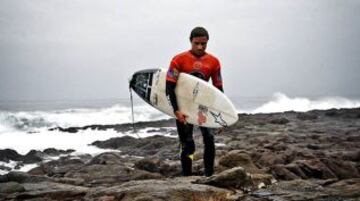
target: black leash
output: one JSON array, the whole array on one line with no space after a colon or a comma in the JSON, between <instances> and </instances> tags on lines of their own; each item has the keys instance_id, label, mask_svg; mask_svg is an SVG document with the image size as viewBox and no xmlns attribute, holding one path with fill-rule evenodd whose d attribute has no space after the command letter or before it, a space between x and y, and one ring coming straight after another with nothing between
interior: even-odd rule
<instances>
[{"instance_id":1,"label":"black leash","mask_svg":"<svg viewBox=\"0 0 360 201\"><path fill-rule=\"evenodd\" d=\"M134 116L133 103L133 99L131 87L129 86L130 97L131 105L132 120L133 133L135 133L138 137L139 139L140 137L137 133L135 127Z\"/></svg>"}]
</instances>

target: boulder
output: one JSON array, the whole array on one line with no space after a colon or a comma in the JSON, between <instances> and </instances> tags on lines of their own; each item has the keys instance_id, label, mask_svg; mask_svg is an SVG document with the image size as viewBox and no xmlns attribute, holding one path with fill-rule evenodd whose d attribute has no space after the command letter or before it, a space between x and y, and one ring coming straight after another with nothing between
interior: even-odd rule
<instances>
[{"instance_id":1,"label":"boulder","mask_svg":"<svg viewBox=\"0 0 360 201\"><path fill-rule=\"evenodd\" d=\"M283 165L275 165L270 168L270 173L278 180L291 180L298 179L301 178L289 170Z\"/></svg>"},{"instance_id":2,"label":"boulder","mask_svg":"<svg viewBox=\"0 0 360 201\"><path fill-rule=\"evenodd\" d=\"M18 154L15 150L9 149L2 149L4 150L0 150L0 161L2 161L8 163L10 160L15 161L19 161L21 159L22 155Z\"/></svg>"},{"instance_id":3,"label":"boulder","mask_svg":"<svg viewBox=\"0 0 360 201\"><path fill-rule=\"evenodd\" d=\"M10 194L15 193L24 192L25 190L24 186L16 182L6 182L4 183L0 183L0 195L1 193L4 194Z\"/></svg>"},{"instance_id":4,"label":"boulder","mask_svg":"<svg viewBox=\"0 0 360 201\"><path fill-rule=\"evenodd\" d=\"M247 174L244 168L240 167L234 167L236 168L229 169L213 176L200 179L194 182L195 183L200 184L204 184L218 187L227 188L232 188L244 190L248 191L250 189L254 188L254 185L249 174Z\"/></svg>"},{"instance_id":5,"label":"boulder","mask_svg":"<svg viewBox=\"0 0 360 201\"><path fill-rule=\"evenodd\" d=\"M26 164L36 163L42 161L45 154L40 151L32 150L28 152L22 159L23 163Z\"/></svg>"},{"instance_id":6,"label":"boulder","mask_svg":"<svg viewBox=\"0 0 360 201\"><path fill-rule=\"evenodd\" d=\"M301 160L295 161L295 164L297 164L305 175L310 178L327 179L336 178L336 176L324 163L317 159L313 159L309 160Z\"/></svg>"},{"instance_id":7,"label":"boulder","mask_svg":"<svg viewBox=\"0 0 360 201\"><path fill-rule=\"evenodd\" d=\"M227 169L236 167L240 167L244 168L247 172L252 173L257 173L261 172L254 164L249 154L246 153L242 151L236 150L232 151L231 151L226 155L220 158L219 163L219 165L226 167Z\"/></svg>"},{"instance_id":8,"label":"boulder","mask_svg":"<svg viewBox=\"0 0 360 201\"><path fill-rule=\"evenodd\" d=\"M191 183L199 177L180 177L176 178L163 180L155 180L133 181L125 183L121 185L108 188L94 188L90 190L84 198L85 200L90 201L106 200L110 201L114 200L129 201L167 201L171 200L178 201L183 201L196 200L200 201L204 200L213 201L219 200L230 201L230 197L235 194L228 190L211 186Z\"/></svg>"}]
</instances>

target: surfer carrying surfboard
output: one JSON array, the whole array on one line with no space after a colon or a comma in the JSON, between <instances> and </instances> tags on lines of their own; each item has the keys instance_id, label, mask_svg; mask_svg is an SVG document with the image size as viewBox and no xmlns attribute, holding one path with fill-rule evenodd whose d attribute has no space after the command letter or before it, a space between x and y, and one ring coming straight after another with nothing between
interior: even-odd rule
<instances>
[{"instance_id":1,"label":"surfer carrying surfboard","mask_svg":"<svg viewBox=\"0 0 360 201\"><path fill-rule=\"evenodd\" d=\"M190 33L191 50L183 52L175 56L171 61L166 78L166 94L168 99L171 103L176 119L176 124L179 137L181 144L181 156L182 172L184 176L188 176L192 175L192 165L193 155L195 151L195 145L193 137L193 125L186 122L187 115L185 114L179 109L175 92L178 78L180 73L187 73L195 76L207 81L211 78L214 86L223 92L223 86L221 74L221 69L219 60L214 56L206 52L207 43L209 39L209 35L206 29L202 27L195 27ZM214 169L215 149L214 134L214 130L206 127L200 127L204 143L204 158L205 176L212 176ZM201 116L199 113L199 121Z\"/></svg>"}]
</instances>

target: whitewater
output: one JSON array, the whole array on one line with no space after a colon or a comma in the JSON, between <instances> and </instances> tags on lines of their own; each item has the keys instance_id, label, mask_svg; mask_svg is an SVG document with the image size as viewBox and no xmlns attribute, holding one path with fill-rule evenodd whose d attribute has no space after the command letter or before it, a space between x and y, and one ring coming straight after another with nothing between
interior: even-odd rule
<instances>
[{"instance_id":1,"label":"whitewater","mask_svg":"<svg viewBox=\"0 0 360 201\"><path fill-rule=\"evenodd\" d=\"M18 107L12 107L5 106L0 104L0 136L0 149L12 149L23 155L27 154L31 150L37 150L42 151L48 148L52 148L64 150L71 149L76 150L72 155L83 154L88 154L95 155L109 150L100 149L89 145L93 142L99 140L105 140L115 137L120 137L128 135L135 137L146 137L151 135L164 134L163 132L153 132L157 128L150 127L137 131L137 135L130 132L121 133L112 129L104 130L82 130L77 133L69 133L56 130L51 131L48 129L59 127L65 128L72 127L81 127L91 125L110 125L127 123L131 123L131 109L128 103L116 103L102 108L101 105L83 106L80 104L76 106L65 106L60 109L52 109L50 105L45 109L41 107L29 107L23 110ZM294 111L303 112L316 109L347 108L356 108L360 107L360 99L339 97L322 97L314 99L303 97L290 97L282 93L276 93L272 97L266 98L231 98L233 101L239 113L246 113L250 114L263 113L269 113L289 111ZM152 121L156 120L169 119L170 117L162 113L141 101L137 101L134 107L134 116L136 122ZM24 171L29 169L35 165L27 165L20 170ZM10 163L1 165L11 166L15 162L10 161ZM170 127L169 131L177 129L174 127ZM170 132L164 135L170 136ZM147 132L150 128L152 132Z\"/></svg>"}]
</instances>

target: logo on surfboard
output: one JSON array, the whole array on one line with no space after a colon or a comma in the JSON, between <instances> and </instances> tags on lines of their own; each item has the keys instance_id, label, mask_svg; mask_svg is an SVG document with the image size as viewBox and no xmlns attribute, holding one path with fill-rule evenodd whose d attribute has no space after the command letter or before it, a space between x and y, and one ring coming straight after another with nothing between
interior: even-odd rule
<instances>
[{"instance_id":1,"label":"logo on surfboard","mask_svg":"<svg viewBox=\"0 0 360 201\"><path fill-rule=\"evenodd\" d=\"M199 125L203 125L202 124L206 123L207 119L206 115L207 117L208 108L206 106L200 105L199 104L198 111L198 116L197 121Z\"/></svg>"},{"instance_id":2,"label":"logo on surfboard","mask_svg":"<svg viewBox=\"0 0 360 201\"><path fill-rule=\"evenodd\" d=\"M224 121L220 112L217 114L211 111L210 112L213 117L214 117L215 121L215 123L216 123L224 127L227 127L228 126L226 122L227 121Z\"/></svg>"},{"instance_id":3,"label":"logo on surfboard","mask_svg":"<svg viewBox=\"0 0 360 201\"><path fill-rule=\"evenodd\" d=\"M199 82L197 82L196 85L193 90L193 100L194 102L197 96L198 96L199 90Z\"/></svg>"}]
</instances>

